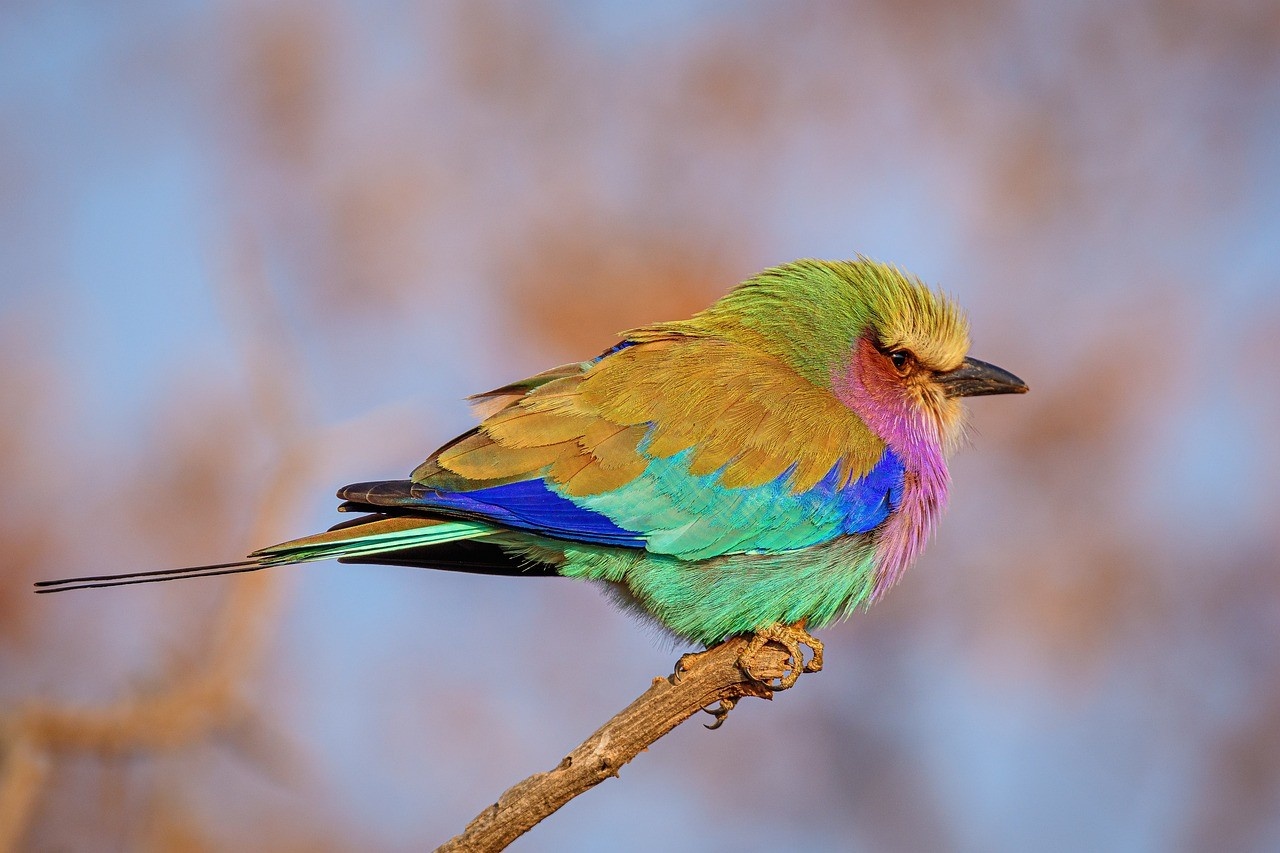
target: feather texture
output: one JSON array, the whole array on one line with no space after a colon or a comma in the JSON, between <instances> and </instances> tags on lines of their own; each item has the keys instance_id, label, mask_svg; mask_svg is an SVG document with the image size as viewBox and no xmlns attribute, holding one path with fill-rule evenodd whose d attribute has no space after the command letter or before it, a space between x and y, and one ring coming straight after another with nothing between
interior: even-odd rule
<instances>
[{"instance_id":1,"label":"feather texture","mask_svg":"<svg viewBox=\"0 0 1280 853\"><path fill-rule=\"evenodd\" d=\"M441 450L415 471L413 478L422 484L444 486L448 472L463 478L447 482L448 488L464 488L467 480L481 486L539 476L579 498L614 490L639 476L653 459L668 458L688 450L689 473L698 477L720 472L725 488L761 487L789 471L789 488L797 494L812 489L838 465L845 485L865 475L883 454L884 443L827 389L814 386L776 359L739 344L703 338L674 337L620 349L571 375L559 374L488 417L475 432Z\"/></svg>"}]
</instances>

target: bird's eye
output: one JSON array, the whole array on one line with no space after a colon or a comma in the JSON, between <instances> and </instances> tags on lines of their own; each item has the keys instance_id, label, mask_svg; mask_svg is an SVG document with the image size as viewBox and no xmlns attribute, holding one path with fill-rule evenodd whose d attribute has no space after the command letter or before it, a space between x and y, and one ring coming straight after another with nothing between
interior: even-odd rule
<instances>
[{"instance_id":1,"label":"bird's eye","mask_svg":"<svg viewBox=\"0 0 1280 853\"><path fill-rule=\"evenodd\" d=\"M897 371L904 371L911 360L911 354L905 350L899 349L888 352L888 355Z\"/></svg>"}]
</instances>

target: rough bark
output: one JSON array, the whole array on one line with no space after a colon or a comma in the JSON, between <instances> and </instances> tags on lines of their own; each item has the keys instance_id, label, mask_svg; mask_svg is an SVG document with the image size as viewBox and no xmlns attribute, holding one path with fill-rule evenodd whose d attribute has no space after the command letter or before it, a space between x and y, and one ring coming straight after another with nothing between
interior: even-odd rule
<instances>
[{"instance_id":1,"label":"rough bark","mask_svg":"<svg viewBox=\"0 0 1280 853\"><path fill-rule=\"evenodd\" d=\"M772 683L788 669L788 654L780 645L770 642L752 660L751 668L758 678L747 673L739 662L748 642L745 638L732 638L703 653L681 657L672 676L654 679L652 686L567 755L554 769L531 776L509 788L494 804L484 809L461 833L437 849L447 853L500 850L574 798L608 778L618 776L621 768L662 736L699 711L719 705L717 726L736 700L749 695L769 700L780 687Z\"/></svg>"}]
</instances>

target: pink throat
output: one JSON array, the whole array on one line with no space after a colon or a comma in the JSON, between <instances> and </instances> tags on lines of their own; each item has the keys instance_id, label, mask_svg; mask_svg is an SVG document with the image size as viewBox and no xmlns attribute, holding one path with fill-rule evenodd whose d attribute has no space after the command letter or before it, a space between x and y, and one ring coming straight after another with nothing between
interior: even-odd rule
<instances>
[{"instance_id":1,"label":"pink throat","mask_svg":"<svg viewBox=\"0 0 1280 853\"><path fill-rule=\"evenodd\" d=\"M870 342L864 339L859 342L846 369L833 375L833 391L842 402L860 416L903 462L905 469L900 502L882 528L876 544L876 574L872 600L878 599L897 582L923 549L947 502L950 480L943 450L943 441L937 421L913 401L897 375Z\"/></svg>"}]
</instances>

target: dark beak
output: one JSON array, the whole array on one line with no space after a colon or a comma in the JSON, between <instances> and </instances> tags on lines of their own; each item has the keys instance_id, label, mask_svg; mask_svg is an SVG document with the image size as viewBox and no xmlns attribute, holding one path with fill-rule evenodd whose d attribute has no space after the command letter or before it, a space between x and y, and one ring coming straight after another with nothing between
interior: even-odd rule
<instances>
[{"instance_id":1,"label":"dark beak","mask_svg":"<svg viewBox=\"0 0 1280 853\"><path fill-rule=\"evenodd\" d=\"M948 397L962 397L1027 392L1028 388L1022 380L999 367L971 358L966 358L961 367L946 373L938 374L937 379Z\"/></svg>"}]
</instances>

